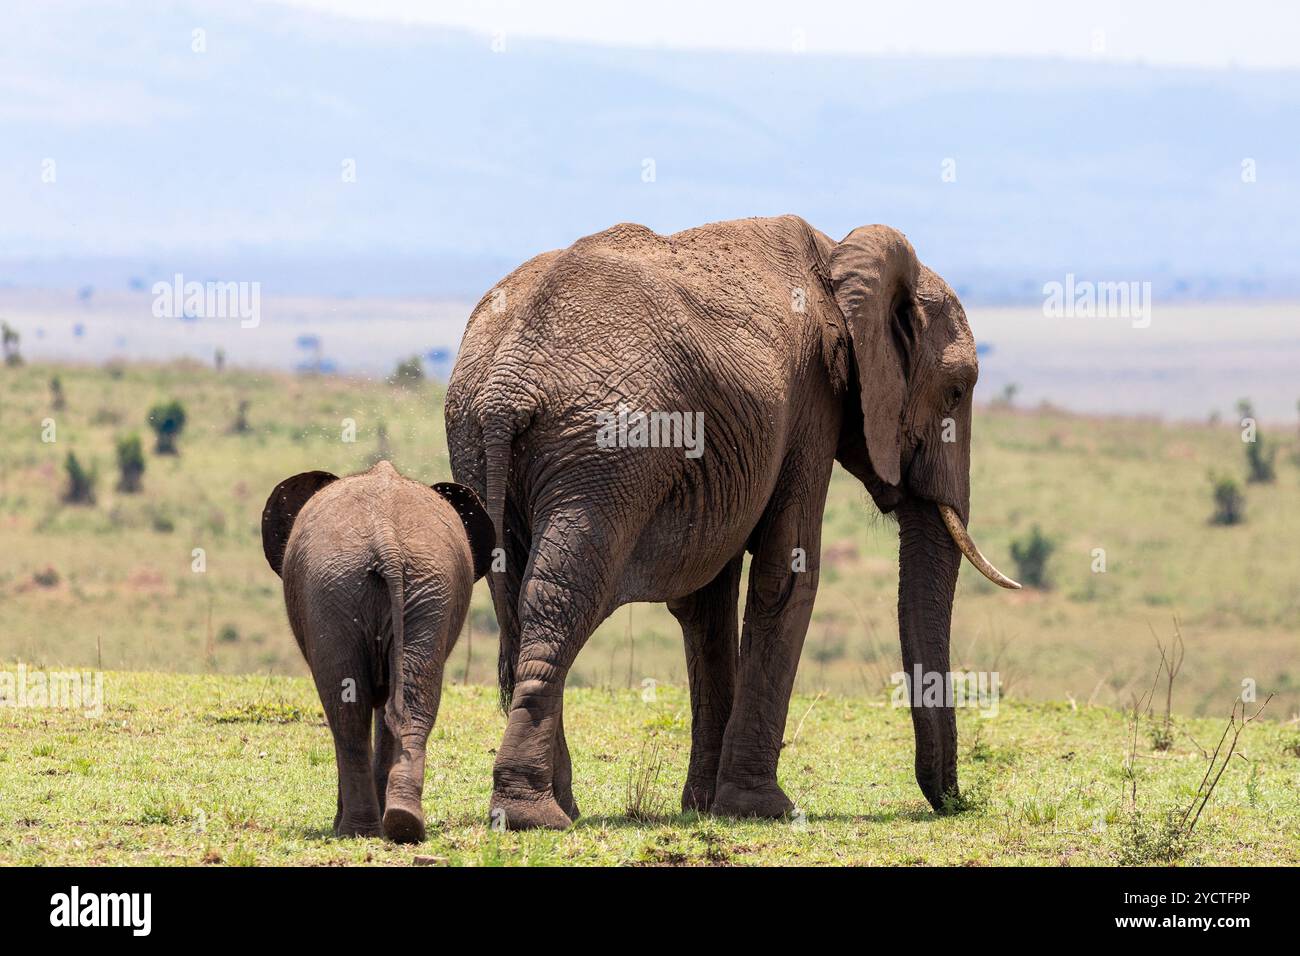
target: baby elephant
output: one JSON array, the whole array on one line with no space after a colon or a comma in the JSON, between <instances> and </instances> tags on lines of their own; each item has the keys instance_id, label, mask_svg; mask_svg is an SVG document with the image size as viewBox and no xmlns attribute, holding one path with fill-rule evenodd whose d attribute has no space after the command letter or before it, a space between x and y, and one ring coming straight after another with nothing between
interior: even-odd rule
<instances>
[{"instance_id":1,"label":"baby elephant","mask_svg":"<svg viewBox=\"0 0 1300 956\"><path fill-rule=\"evenodd\" d=\"M261 520L264 551L270 566L281 576L290 625L312 673L334 738L338 776L338 810L334 825L335 835L380 835L399 842L419 842L425 837L422 796L426 744L438 711L444 663L452 651L467 612L473 583L488 570L495 542L492 522L473 490L448 482L428 487L399 475L386 460L365 473L341 479L319 470L300 474L279 483L268 500ZM374 748L369 739L374 716Z\"/></svg>"}]
</instances>

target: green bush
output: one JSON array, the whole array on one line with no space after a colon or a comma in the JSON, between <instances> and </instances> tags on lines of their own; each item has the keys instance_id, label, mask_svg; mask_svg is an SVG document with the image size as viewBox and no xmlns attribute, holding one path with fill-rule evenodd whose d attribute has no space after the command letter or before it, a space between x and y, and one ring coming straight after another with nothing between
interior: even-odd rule
<instances>
[{"instance_id":1,"label":"green bush","mask_svg":"<svg viewBox=\"0 0 1300 956\"><path fill-rule=\"evenodd\" d=\"M238 403L236 415L229 429L232 434L245 434L251 431L247 416L250 403L247 399L241 399Z\"/></svg>"},{"instance_id":2,"label":"green bush","mask_svg":"<svg viewBox=\"0 0 1300 956\"><path fill-rule=\"evenodd\" d=\"M1236 480L1228 476L1216 477L1212 476L1215 510L1210 520L1213 525L1235 525L1244 522L1244 497Z\"/></svg>"},{"instance_id":3,"label":"green bush","mask_svg":"<svg viewBox=\"0 0 1300 956\"><path fill-rule=\"evenodd\" d=\"M1267 447L1256 421L1253 406L1249 399L1240 399L1237 405L1238 412L1243 420L1250 419L1254 430L1251 441L1244 442L1248 469L1247 480L1251 483L1272 483L1276 478L1275 468L1276 448Z\"/></svg>"},{"instance_id":4,"label":"green bush","mask_svg":"<svg viewBox=\"0 0 1300 956\"><path fill-rule=\"evenodd\" d=\"M1011 555L1017 566L1017 578L1024 585L1040 589L1047 589L1050 585L1046 567L1049 558L1056 549L1055 543L1043 534L1036 524L1028 536L1011 541Z\"/></svg>"},{"instance_id":5,"label":"green bush","mask_svg":"<svg viewBox=\"0 0 1300 956\"><path fill-rule=\"evenodd\" d=\"M388 380L391 385L407 388L419 385L425 379L422 361L419 356L412 356L398 364L393 374Z\"/></svg>"},{"instance_id":6,"label":"green bush","mask_svg":"<svg viewBox=\"0 0 1300 956\"><path fill-rule=\"evenodd\" d=\"M5 366L14 367L21 366L23 362L19 349L20 339L20 334L7 323L7 321L0 324L0 341L3 352Z\"/></svg>"},{"instance_id":7,"label":"green bush","mask_svg":"<svg viewBox=\"0 0 1300 956\"><path fill-rule=\"evenodd\" d=\"M120 475L116 490L125 493L138 493L141 488L141 480L146 467L140 436L135 433L118 438L116 445L116 455Z\"/></svg>"},{"instance_id":8,"label":"green bush","mask_svg":"<svg viewBox=\"0 0 1300 956\"><path fill-rule=\"evenodd\" d=\"M186 414L183 406L177 399L156 405L148 412L148 423L153 428L156 437L155 450L157 454L177 455L176 441L183 430L186 422Z\"/></svg>"},{"instance_id":9,"label":"green bush","mask_svg":"<svg viewBox=\"0 0 1300 956\"><path fill-rule=\"evenodd\" d=\"M1248 469L1248 481L1252 483L1271 483L1276 479L1275 463L1277 448L1270 446L1266 449L1262 436L1257 433L1255 442L1246 443L1246 454Z\"/></svg>"},{"instance_id":10,"label":"green bush","mask_svg":"<svg viewBox=\"0 0 1300 956\"><path fill-rule=\"evenodd\" d=\"M91 505L95 504L95 486L97 482L97 472L94 468L87 470L83 467L73 452L67 454L64 466L68 481L68 485L63 497L64 501L70 504Z\"/></svg>"}]
</instances>

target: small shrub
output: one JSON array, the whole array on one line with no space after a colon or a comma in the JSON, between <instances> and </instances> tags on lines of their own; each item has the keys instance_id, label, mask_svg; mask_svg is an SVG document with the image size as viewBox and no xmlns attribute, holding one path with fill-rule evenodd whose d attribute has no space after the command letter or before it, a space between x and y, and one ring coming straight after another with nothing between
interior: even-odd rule
<instances>
[{"instance_id":1,"label":"small shrub","mask_svg":"<svg viewBox=\"0 0 1300 956\"><path fill-rule=\"evenodd\" d=\"M186 822L193 818L191 811L183 802L172 795L155 791L147 795L145 802L136 819L137 823L143 825L174 825Z\"/></svg>"},{"instance_id":2,"label":"small shrub","mask_svg":"<svg viewBox=\"0 0 1300 956\"><path fill-rule=\"evenodd\" d=\"M639 756L629 769L627 782L625 815L636 822L650 822L664 814L664 804L658 791L658 783L663 765L658 740L652 735L642 746Z\"/></svg>"},{"instance_id":3,"label":"small shrub","mask_svg":"<svg viewBox=\"0 0 1300 956\"><path fill-rule=\"evenodd\" d=\"M1212 477L1215 510L1210 519L1211 524L1226 526L1235 525L1244 522L1244 513L1245 499L1236 480L1228 476Z\"/></svg>"},{"instance_id":4,"label":"small shrub","mask_svg":"<svg viewBox=\"0 0 1300 956\"><path fill-rule=\"evenodd\" d=\"M1259 764L1253 761L1250 765L1250 770L1246 782L1246 791L1249 805L1253 808L1257 808L1261 804L1262 796L1259 780Z\"/></svg>"},{"instance_id":5,"label":"small shrub","mask_svg":"<svg viewBox=\"0 0 1300 956\"><path fill-rule=\"evenodd\" d=\"M1266 445L1256 422L1252 403L1247 398L1238 401L1237 410L1242 419L1244 429L1248 421L1252 430L1251 440L1244 442L1248 471L1247 479L1249 483L1272 483L1276 477L1275 465L1276 449Z\"/></svg>"},{"instance_id":6,"label":"small shrub","mask_svg":"<svg viewBox=\"0 0 1300 956\"><path fill-rule=\"evenodd\" d=\"M63 499L66 503L81 505L93 505L95 501L95 486L97 482L97 472L95 468L88 470L83 467L74 453L70 451L67 455L64 466L68 484Z\"/></svg>"},{"instance_id":7,"label":"small shrub","mask_svg":"<svg viewBox=\"0 0 1300 956\"><path fill-rule=\"evenodd\" d=\"M380 422L377 427L377 444L375 452L371 454L369 461L372 466L381 461L391 461L393 456L391 444L385 422Z\"/></svg>"},{"instance_id":8,"label":"small shrub","mask_svg":"<svg viewBox=\"0 0 1300 956\"><path fill-rule=\"evenodd\" d=\"M58 411L66 408L66 399L59 376L55 375L50 380L49 385L52 409Z\"/></svg>"},{"instance_id":9,"label":"small shrub","mask_svg":"<svg viewBox=\"0 0 1300 956\"><path fill-rule=\"evenodd\" d=\"M993 400L993 405L997 407L1010 408L1013 406L1015 398L1019 390L1018 384L1014 383L1007 383L1002 390Z\"/></svg>"},{"instance_id":10,"label":"small shrub","mask_svg":"<svg viewBox=\"0 0 1300 956\"><path fill-rule=\"evenodd\" d=\"M1048 800L1035 797L1031 797L1021 802L1021 817L1025 823L1034 826L1050 825L1056 821L1059 810L1059 804Z\"/></svg>"},{"instance_id":11,"label":"small shrub","mask_svg":"<svg viewBox=\"0 0 1300 956\"><path fill-rule=\"evenodd\" d=\"M1256 441L1246 443L1246 454L1248 469L1248 481L1252 483L1270 483L1276 480L1275 462L1277 449L1272 446L1265 447L1262 436L1257 434Z\"/></svg>"},{"instance_id":12,"label":"small shrub","mask_svg":"<svg viewBox=\"0 0 1300 956\"><path fill-rule=\"evenodd\" d=\"M391 385L406 388L417 386L424 381L424 374L422 361L419 356L411 356L398 364L393 374L388 380Z\"/></svg>"},{"instance_id":13,"label":"small shrub","mask_svg":"<svg viewBox=\"0 0 1300 956\"><path fill-rule=\"evenodd\" d=\"M1167 751L1172 747L1174 740L1174 735L1171 729L1163 725L1154 725L1151 731L1150 736L1152 749L1158 751Z\"/></svg>"},{"instance_id":14,"label":"small shrub","mask_svg":"<svg viewBox=\"0 0 1300 956\"><path fill-rule=\"evenodd\" d=\"M844 658L845 654L845 642L841 639L832 639L828 636L810 648L812 659L824 667L827 664L833 663Z\"/></svg>"},{"instance_id":15,"label":"small shrub","mask_svg":"<svg viewBox=\"0 0 1300 956\"><path fill-rule=\"evenodd\" d=\"M60 580L60 577L56 569L52 566L48 566L41 570L34 572L32 577L34 582L39 586L46 588L52 588L57 586Z\"/></svg>"},{"instance_id":16,"label":"small shrub","mask_svg":"<svg viewBox=\"0 0 1300 956\"><path fill-rule=\"evenodd\" d=\"M118 491L129 494L138 493L141 489L141 481L145 468L145 458L143 453L141 440L138 434L133 433L117 439L116 453L119 472Z\"/></svg>"},{"instance_id":17,"label":"small shrub","mask_svg":"<svg viewBox=\"0 0 1300 956\"><path fill-rule=\"evenodd\" d=\"M1175 738L1172 711L1172 699L1176 680L1185 658L1185 646L1181 633L1181 622L1175 613L1173 620L1174 635L1168 646L1164 644L1152 629L1153 636L1161 656L1161 665L1156 678L1158 683L1162 672L1165 677L1166 703L1163 724L1154 728L1151 737L1153 749L1164 752L1171 748Z\"/></svg>"},{"instance_id":18,"label":"small shrub","mask_svg":"<svg viewBox=\"0 0 1300 956\"><path fill-rule=\"evenodd\" d=\"M1292 459L1295 464L1300 465L1300 444L1298 444L1293 454ZM1297 402L1297 412L1300 412L1300 399Z\"/></svg>"},{"instance_id":19,"label":"small shrub","mask_svg":"<svg viewBox=\"0 0 1300 956\"><path fill-rule=\"evenodd\" d=\"M1118 855L1118 863L1123 866L1141 866L1156 863L1170 863L1182 857L1188 849L1192 837L1176 809L1168 809L1154 821L1135 811L1130 813L1126 826L1122 832Z\"/></svg>"},{"instance_id":20,"label":"small shrub","mask_svg":"<svg viewBox=\"0 0 1300 956\"><path fill-rule=\"evenodd\" d=\"M251 431L247 416L248 409L250 404L248 400L240 400L237 409L236 415L229 429L230 433L235 434L245 434Z\"/></svg>"},{"instance_id":21,"label":"small shrub","mask_svg":"<svg viewBox=\"0 0 1300 956\"><path fill-rule=\"evenodd\" d=\"M286 724L308 720L311 715L300 706L279 699L278 701L261 701L248 703L211 714L207 717L211 722L221 724L233 723Z\"/></svg>"},{"instance_id":22,"label":"small shrub","mask_svg":"<svg viewBox=\"0 0 1300 956\"><path fill-rule=\"evenodd\" d=\"M989 797L982 781L964 790L952 789L943 794L939 811L940 816L948 816L980 812L987 808Z\"/></svg>"},{"instance_id":23,"label":"small shrub","mask_svg":"<svg viewBox=\"0 0 1300 956\"><path fill-rule=\"evenodd\" d=\"M175 529L175 523L173 519L165 510L155 507L150 507L148 514L151 529L155 532L160 533L172 533Z\"/></svg>"},{"instance_id":24,"label":"small shrub","mask_svg":"<svg viewBox=\"0 0 1300 956\"><path fill-rule=\"evenodd\" d=\"M1049 558L1056 549L1055 543L1043 534L1036 524L1028 536L1013 540L1011 544L1011 555L1017 566L1019 581L1028 586L1040 589L1046 589L1050 586L1046 566Z\"/></svg>"},{"instance_id":25,"label":"small shrub","mask_svg":"<svg viewBox=\"0 0 1300 956\"><path fill-rule=\"evenodd\" d=\"M19 351L20 334L6 322L0 322L0 345L3 351L4 364L9 367L21 366L24 362Z\"/></svg>"},{"instance_id":26,"label":"small shrub","mask_svg":"<svg viewBox=\"0 0 1300 956\"><path fill-rule=\"evenodd\" d=\"M177 399L156 405L148 412L148 422L153 429L156 437L155 452L159 454L173 455L178 454L176 441L183 430L186 422L186 414L183 406Z\"/></svg>"}]
</instances>

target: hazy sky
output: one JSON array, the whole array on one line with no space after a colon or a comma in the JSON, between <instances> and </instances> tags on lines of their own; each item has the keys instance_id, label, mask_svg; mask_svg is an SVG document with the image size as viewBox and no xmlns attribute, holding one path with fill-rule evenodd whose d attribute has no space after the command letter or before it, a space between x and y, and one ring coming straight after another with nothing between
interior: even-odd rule
<instances>
[{"instance_id":1,"label":"hazy sky","mask_svg":"<svg viewBox=\"0 0 1300 956\"><path fill-rule=\"evenodd\" d=\"M449 25L490 33L535 35L619 45L788 50L798 42L809 52L1096 57L1218 67L1300 67L1300 4L1292 0L1266 0L1230 5L1191 0L1098 0L1065 4L1032 0L923 0L919 2L889 3L818 0L745 0L736 3L699 0L431 0L268 0L364 18Z\"/></svg>"}]
</instances>

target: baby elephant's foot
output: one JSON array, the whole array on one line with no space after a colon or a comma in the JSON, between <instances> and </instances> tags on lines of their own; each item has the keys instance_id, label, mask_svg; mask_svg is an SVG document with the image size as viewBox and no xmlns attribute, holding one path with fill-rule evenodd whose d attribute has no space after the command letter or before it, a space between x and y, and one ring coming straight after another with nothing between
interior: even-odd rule
<instances>
[{"instance_id":1,"label":"baby elephant's foot","mask_svg":"<svg viewBox=\"0 0 1300 956\"><path fill-rule=\"evenodd\" d=\"M425 841L426 833L424 817L421 809L417 806L409 806L402 804L390 803L385 810L382 823L383 833L388 840L398 843L419 843Z\"/></svg>"},{"instance_id":2,"label":"baby elephant's foot","mask_svg":"<svg viewBox=\"0 0 1300 956\"><path fill-rule=\"evenodd\" d=\"M754 787L743 787L734 783L722 783L718 788L710 811L716 815L734 817L781 818L792 812L796 807L774 781Z\"/></svg>"},{"instance_id":3,"label":"baby elephant's foot","mask_svg":"<svg viewBox=\"0 0 1300 956\"><path fill-rule=\"evenodd\" d=\"M546 794L536 798L504 797L494 793L490 807L490 825L495 829L523 830L528 829L545 829L564 830L572 825L573 820L552 796Z\"/></svg>"}]
</instances>

